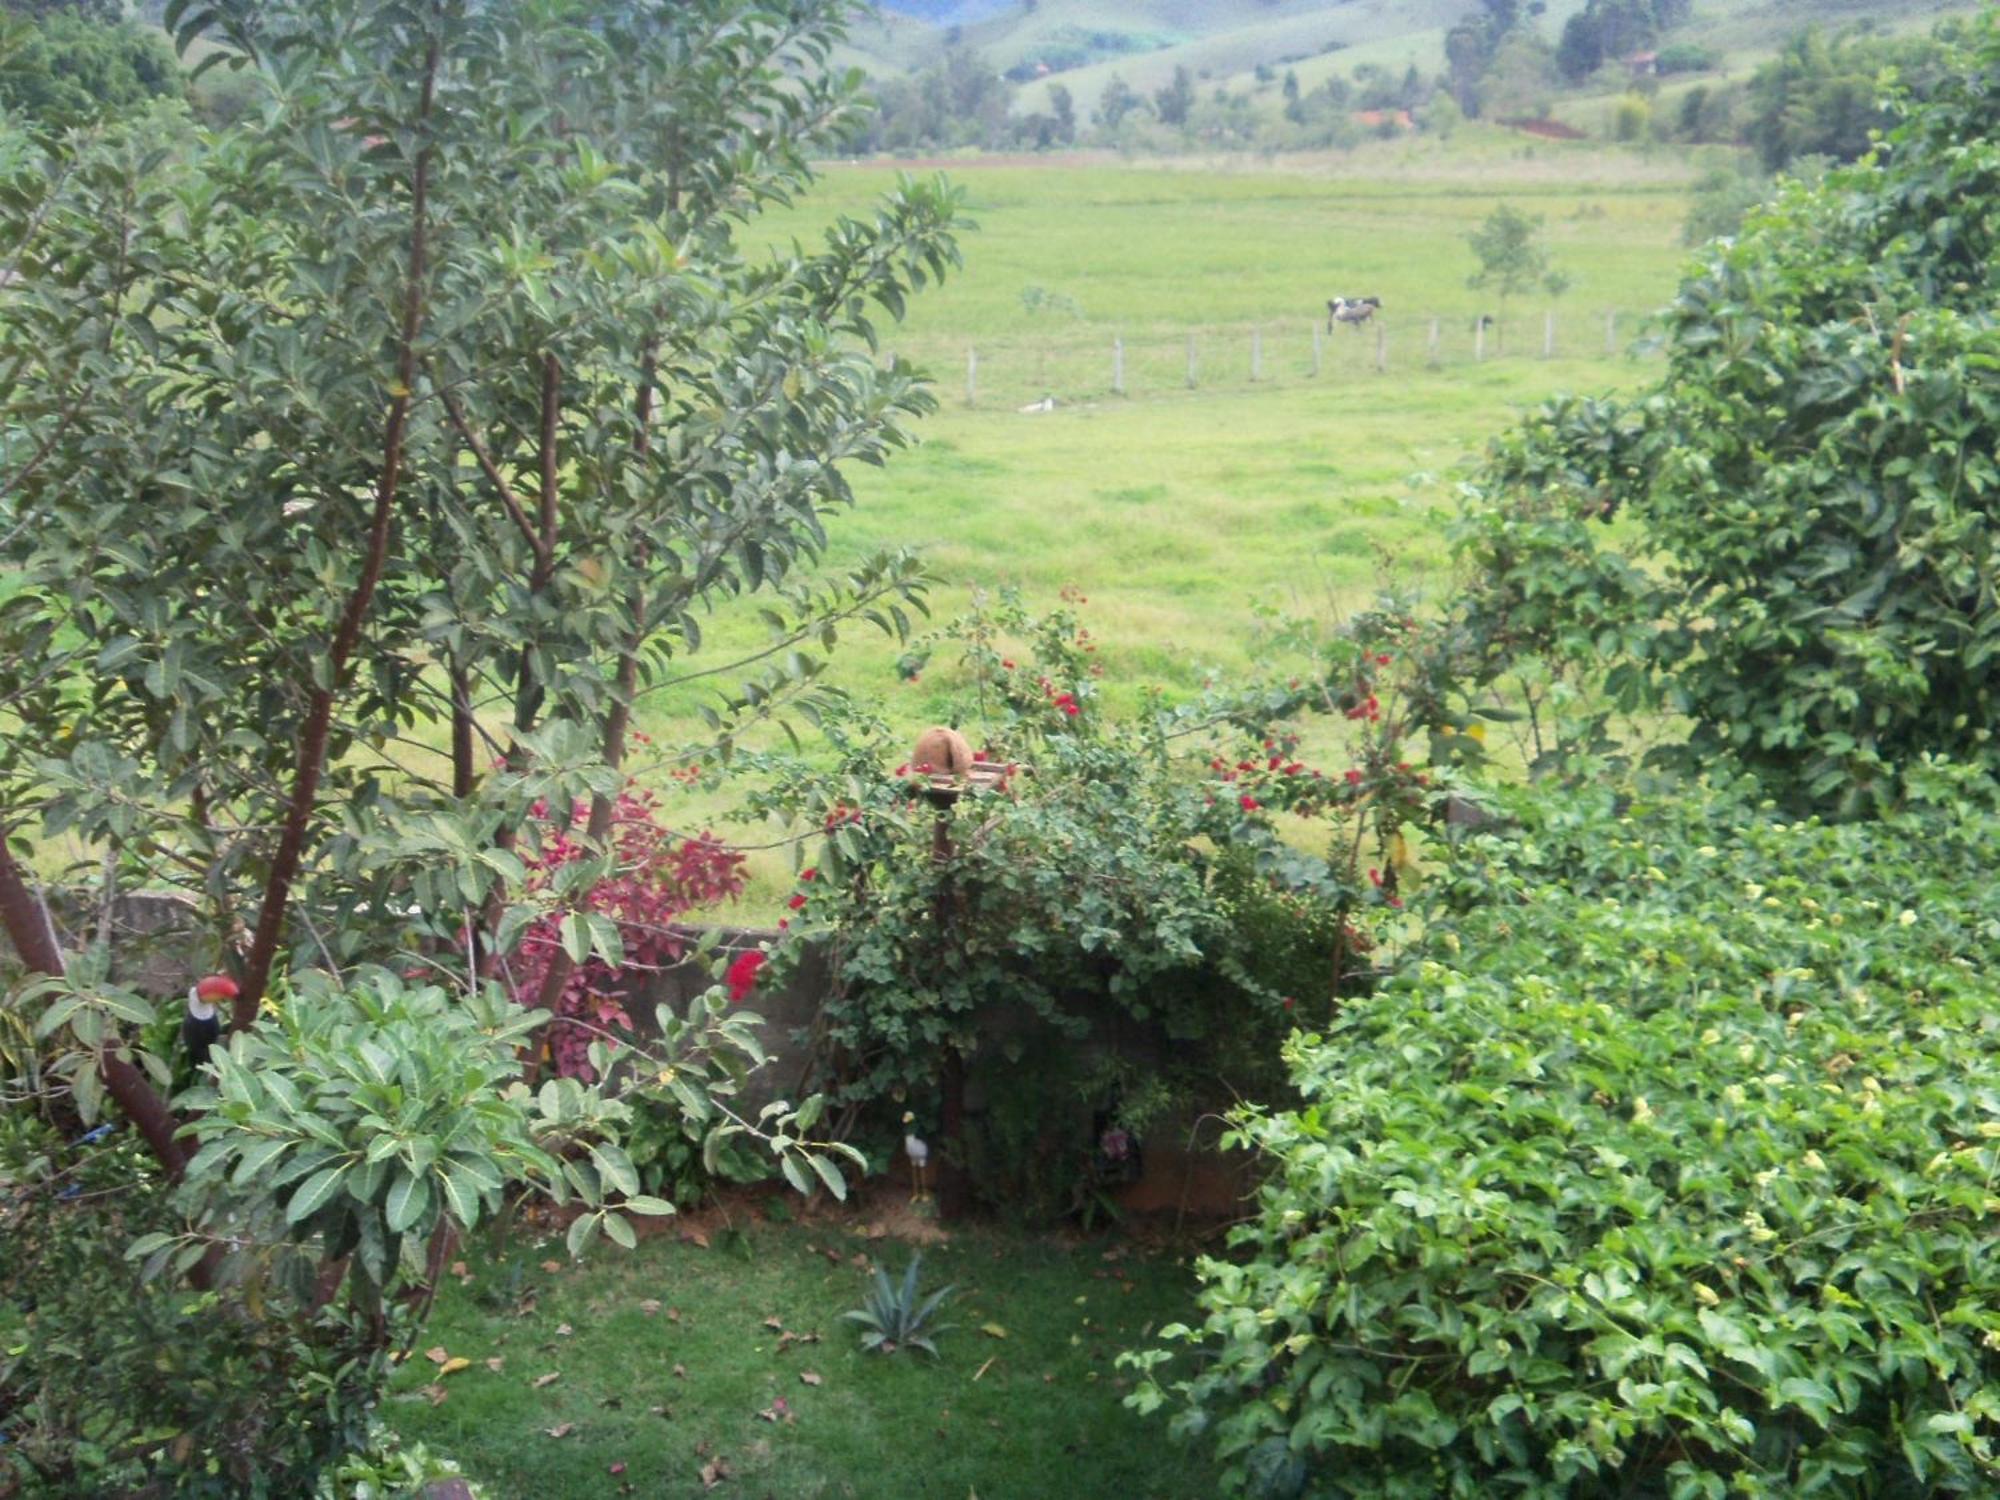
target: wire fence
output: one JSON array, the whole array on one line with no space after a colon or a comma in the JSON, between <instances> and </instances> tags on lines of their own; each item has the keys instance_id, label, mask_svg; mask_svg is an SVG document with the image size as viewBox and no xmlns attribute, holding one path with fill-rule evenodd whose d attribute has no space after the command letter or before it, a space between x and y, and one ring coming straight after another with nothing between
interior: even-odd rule
<instances>
[{"instance_id":1,"label":"wire fence","mask_svg":"<svg viewBox=\"0 0 2000 1500\"><path fill-rule=\"evenodd\" d=\"M930 372L941 401L980 408L1015 409L1113 397L1142 398L1192 390L1366 380L1400 372L1474 367L1498 361L1596 359L1631 354L1644 317L1608 309L1594 314L1551 310L1505 317L1430 316L1394 318L1384 313L1358 324L1278 322L1200 327L1183 332L1088 340L1073 333L1041 339L1019 337L964 343L930 340L897 350Z\"/></svg>"}]
</instances>

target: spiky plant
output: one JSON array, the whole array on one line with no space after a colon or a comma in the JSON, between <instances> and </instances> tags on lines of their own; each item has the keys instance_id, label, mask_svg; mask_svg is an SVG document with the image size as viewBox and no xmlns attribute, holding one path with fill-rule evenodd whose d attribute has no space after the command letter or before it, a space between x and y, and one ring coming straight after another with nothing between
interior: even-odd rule
<instances>
[{"instance_id":1,"label":"spiky plant","mask_svg":"<svg viewBox=\"0 0 2000 1500\"><path fill-rule=\"evenodd\" d=\"M919 1301L918 1289L921 1253L914 1253L899 1283L892 1280L879 1265L873 1272L873 1284L863 1307L846 1312L841 1317L862 1324L861 1346L865 1350L889 1355L902 1347L916 1347L937 1358L938 1352L931 1337L952 1325L928 1326L935 1311L956 1288L948 1286Z\"/></svg>"}]
</instances>

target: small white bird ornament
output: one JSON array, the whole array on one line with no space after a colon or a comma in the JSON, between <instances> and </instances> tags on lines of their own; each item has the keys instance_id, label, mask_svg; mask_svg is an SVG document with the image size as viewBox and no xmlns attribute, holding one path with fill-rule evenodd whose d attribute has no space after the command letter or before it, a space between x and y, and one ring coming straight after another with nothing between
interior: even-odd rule
<instances>
[{"instance_id":1,"label":"small white bird ornament","mask_svg":"<svg viewBox=\"0 0 2000 1500\"><path fill-rule=\"evenodd\" d=\"M914 1113L906 1111L903 1117L906 1132L904 1140L905 1151L912 1168L914 1187L912 1202L923 1202L929 1197L924 1184L924 1173L929 1159L929 1145L912 1130L915 1118Z\"/></svg>"}]
</instances>

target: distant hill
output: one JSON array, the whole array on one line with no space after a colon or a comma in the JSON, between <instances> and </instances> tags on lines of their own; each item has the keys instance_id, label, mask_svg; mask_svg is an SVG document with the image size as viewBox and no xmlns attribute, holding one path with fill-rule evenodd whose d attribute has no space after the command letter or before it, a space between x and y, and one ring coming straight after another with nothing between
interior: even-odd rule
<instances>
[{"instance_id":1,"label":"distant hill","mask_svg":"<svg viewBox=\"0 0 2000 1500\"><path fill-rule=\"evenodd\" d=\"M1115 75L1143 93L1160 88L1183 66L1207 88L1249 89L1290 68L1305 88L1364 63L1399 72L1412 65L1429 75L1444 67L1444 37L1453 25L1480 10L1479 0L881 0L899 42L879 57L883 70L937 61L949 27L954 41L1021 83L1017 112L1047 108L1049 81L1059 81L1087 108ZM1978 11L1981 0L1696 0L1695 16L1681 34L1723 51L1732 72L1771 56L1785 38L1811 22L1837 28L1861 22L1899 31L1926 28L1941 18ZM1552 43L1584 0L1549 0L1536 24Z\"/></svg>"}]
</instances>

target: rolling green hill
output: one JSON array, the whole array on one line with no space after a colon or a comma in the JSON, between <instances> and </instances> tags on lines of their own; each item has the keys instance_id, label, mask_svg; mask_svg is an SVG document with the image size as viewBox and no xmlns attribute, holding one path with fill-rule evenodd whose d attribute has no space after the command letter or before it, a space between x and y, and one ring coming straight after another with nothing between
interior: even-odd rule
<instances>
[{"instance_id":1,"label":"rolling green hill","mask_svg":"<svg viewBox=\"0 0 2000 1500\"><path fill-rule=\"evenodd\" d=\"M1444 36L1455 23L1479 10L1478 0L1035 0L980 4L964 0L890 0L895 12L860 29L885 33L885 42L872 45L857 32L862 65L878 75L937 60L949 38L979 54L997 70L1052 70L1023 84L1015 105L1020 113L1048 108L1049 84L1060 82L1086 112L1115 74L1144 94L1160 88L1183 66L1208 87L1277 96L1270 74L1291 69L1304 88L1367 63L1399 72L1410 65L1431 74L1444 67ZM1977 12L1981 0L1698 0L1695 17L1678 35L1722 52L1725 72L1740 77L1773 53L1787 37L1810 23L1836 28L1859 23L1899 31L1927 28L1943 17ZM1550 0L1536 24L1552 42L1583 0Z\"/></svg>"}]
</instances>

